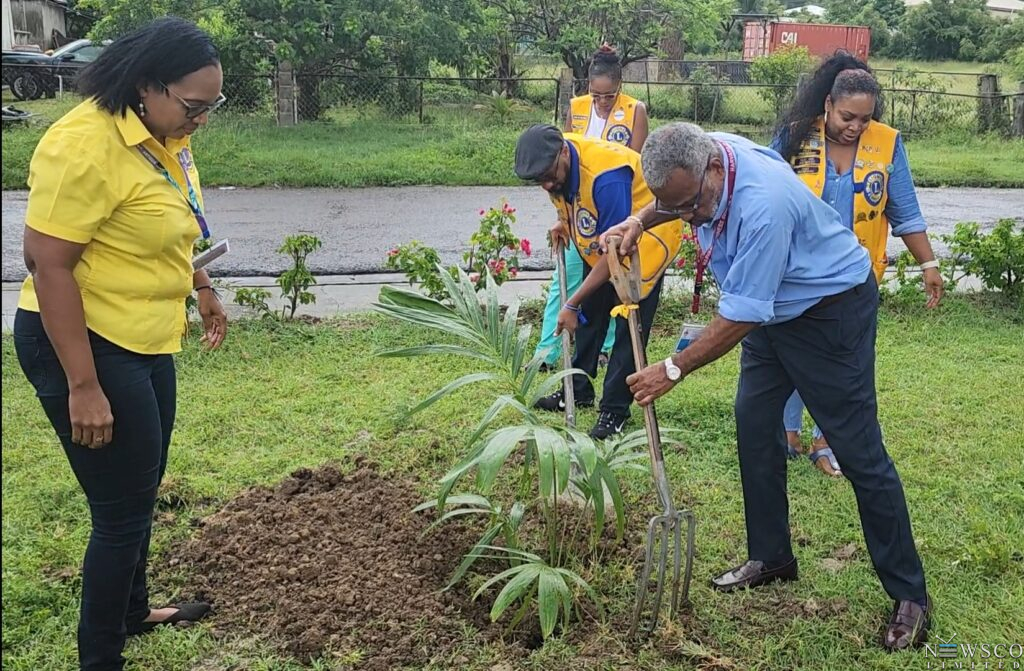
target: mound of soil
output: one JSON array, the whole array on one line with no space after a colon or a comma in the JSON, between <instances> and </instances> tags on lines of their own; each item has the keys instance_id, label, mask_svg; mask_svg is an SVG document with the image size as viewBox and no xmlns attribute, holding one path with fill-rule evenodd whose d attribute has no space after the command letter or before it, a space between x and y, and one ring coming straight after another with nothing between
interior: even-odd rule
<instances>
[{"instance_id":1,"label":"mound of soil","mask_svg":"<svg viewBox=\"0 0 1024 671\"><path fill-rule=\"evenodd\" d=\"M348 476L331 467L297 471L275 487L250 489L200 523L200 530L173 563L187 572L186 591L215 605L214 628L233 632L264 635L301 660L327 653L362 652L361 670L392 669L444 659L464 641L466 623L484 628L489 623L485 604L469 602L464 589L439 592L479 533L461 524L444 524L423 536L434 516L410 512L421 500L412 481L385 477L362 464Z\"/></svg>"}]
</instances>

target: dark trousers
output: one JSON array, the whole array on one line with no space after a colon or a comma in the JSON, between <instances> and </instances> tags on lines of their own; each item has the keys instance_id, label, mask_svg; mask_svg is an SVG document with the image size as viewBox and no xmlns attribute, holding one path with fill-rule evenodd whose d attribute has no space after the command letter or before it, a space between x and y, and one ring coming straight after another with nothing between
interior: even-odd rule
<instances>
[{"instance_id":1,"label":"dark trousers","mask_svg":"<svg viewBox=\"0 0 1024 671\"><path fill-rule=\"evenodd\" d=\"M88 500L93 525L82 568L82 598L78 635L80 666L83 671L122 670L125 662L122 653L126 636L126 622L140 622L149 615L146 569L155 497L166 466L168 449L175 417L176 379L172 355L142 355L128 351L89 331L89 337L100 385L110 404L114 419L112 443L96 450L72 443L68 403L69 397L66 375L44 330L38 313L19 310L15 317L14 338L18 360L62 444L69 463Z\"/></svg>"},{"instance_id":2,"label":"dark trousers","mask_svg":"<svg viewBox=\"0 0 1024 671\"><path fill-rule=\"evenodd\" d=\"M599 357L611 317L611 310L621 303L612 284L608 282L581 303L581 308L588 323L576 330L576 349L572 366L583 370L591 377L596 377ZM618 319L616 323L615 341L608 364L600 406L600 410L628 417L633 397L625 379L636 371L627 319ZM663 280L659 280L649 295L638 304L642 338L645 348L650 335L650 329L659 301ZM576 401L592 401L596 395L590 378L576 374L573 381Z\"/></svg>"},{"instance_id":3,"label":"dark trousers","mask_svg":"<svg viewBox=\"0 0 1024 671\"><path fill-rule=\"evenodd\" d=\"M744 499L749 558L771 563L785 561L793 557L790 541L786 487L785 433L781 418L784 405L795 387L828 440L846 478L853 484L866 544L876 571L887 593L895 600L923 599L926 594L924 573L914 542L902 485L894 465L885 448L878 419L874 372L878 290L873 274L864 284L840 296L838 300L823 302L792 321L756 329L743 340L740 377L735 406L739 457Z\"/></svg>"}]
</instances>

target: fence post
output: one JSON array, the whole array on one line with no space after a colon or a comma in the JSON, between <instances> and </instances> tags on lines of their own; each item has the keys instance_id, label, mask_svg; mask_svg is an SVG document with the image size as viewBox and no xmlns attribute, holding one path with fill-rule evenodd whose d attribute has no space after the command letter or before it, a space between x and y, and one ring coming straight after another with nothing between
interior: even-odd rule
<instances>
[{"instance_id":1,"label":"fence post","mask_svg":"<svg viewBox=\"0 0 1024 671\"><path fill-rule=\"evenodd\" d=\"M1014 105L1013 132L1014 136L1024 138L1024 81L1020 81L1019 84L1018 94L1015 96Z\"/></svg>"},{"instance_id":2,"label":"fence post","mask_svg":"<svg viewBox=\"0 0 1024 671\"><path fill-rule=\"evenodd\" d=\"M296 87L293 67L289 61L279 63L275 78L275 95L277 106L277 126L294 126L297 122Z\"/></svg>"},{"instance_id":3,"label":"fence post","mask_svg":"<svg viewBox=\"0 0 1024 671\"><path fill-rule=\"evenodd\" d=\"M978 113L978 132L985 132L997 128L997 116L998 108L997 97L999 92L997 75L985 74L979 76L978 81L979 106Z\"/></svg>"},{"instance_id":4,"label":"fence post","mask_svg":"<svg viewBox=\"0 0 1024 671\"><path fill-rule=\"evenodd\" d=\"M558 97L556 106L556 125L559 125L557 119L561 119L565 117L564 111L569 109L570 100L574 93L574 81L573 70L570 68L562 68L560 73L558 91Z\"/></svg>"},{"instance_id":5,"label":"fence post","mask_svg":"<svg viewBox=\"0 0 1024 671\"><path fill-rule=\"evenodd\" d=\"M419 82L418 91L418 119L420 124L422 125L424 121L424 80L421 79Z\"/></svg>"},{"instance_id":6,"label":"fence post","mask_svg":"<svg viewBox=\"0 0 1024 671\"><path fill-rule=\"evenodd\" d=\"M916 104L917 92L915 91L911 93L912 101L910 115L908 133L912 132L914 124L916 113Z\"/></svg>"},{"instance_id":7,"label":"fence post","mask_svg":"<svg viewBox=\"0 0 1024 671\"><path fill-rule=\"evenodd\" d=\"M555 90L554 99L553 120L552 124L558 127L560 123L559 118L559 103L561 95L562 85L561 81L558 79L553 79Z\"/></svg>"}]
</instances>

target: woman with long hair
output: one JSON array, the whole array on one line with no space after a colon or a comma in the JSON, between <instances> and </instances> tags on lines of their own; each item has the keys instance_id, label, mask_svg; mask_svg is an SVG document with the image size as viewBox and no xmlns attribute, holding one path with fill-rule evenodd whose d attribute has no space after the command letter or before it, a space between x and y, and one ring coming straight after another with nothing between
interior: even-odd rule
<instances>
[{"instance_id":1,"label":"woman with long hair","mask_svg":"<svg viewBox=\"0 0 1024 671\"><path fill-rule=\"evenodd\" d=\"M927 233L927 226L920 209L904 145L898 131L880 121L882 108L880 87L866 63L845 52L839 52L824 61L798 93L792 105L783 116L772 144L809 188L839 212L844 223L855 232L870 256L879 286L888 263L887 246L889 234L901 237L922 270L928 308L936 307L942 296L944 287ZM803 403L795 391L783 413L789 453L794 458L803 453L801 439ZM826 474L837 476L843 475L825 437L815 425L809 455L813 463Z\"/></svg>"}]
</instances>

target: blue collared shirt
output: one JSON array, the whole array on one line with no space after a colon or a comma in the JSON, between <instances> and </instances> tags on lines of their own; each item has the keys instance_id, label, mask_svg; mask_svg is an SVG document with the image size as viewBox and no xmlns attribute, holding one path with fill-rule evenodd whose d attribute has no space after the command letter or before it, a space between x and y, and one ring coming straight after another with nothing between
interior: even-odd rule
<instances>
[{"instance_id":1,"label":"blue collared shirt","mask_svg":"<svg viewBox=\"0 0 1024 671\"><path fill-rule=\"evenodd\" d=\"M887 199L884 211L893 235L900 236L927 231L927 225L921 212L905 149L901 136L897 136L892 163L893 168L887 183ZM821 198L839 212L845 225L852 230L854 213L854 183L852 167L840 175L831 159L827 159L825 181ZM770 147L780 152L787 139L788 132L784 131L774 138Z\"/></svg>"},{"instance_id":2,"label":"blue collared shirt","mask_svg":"<svg viewBox=\"0 0 1024 671\"><path fill-rule=\"evenodd\" d=\"M594 239L609 228L622 222L632 213L632 186L633 176L631 168L624 166L604 173L595 178L592 195L596 211L597 225ZM579 155L572 143L567 143L570 154L570 168L562 196L568 203L573 203L580 187L580 178Z\"/></svg>"},{"instance_id":3,"label":"blue collared shirt","mask_svg":"<svg viewBox=\"0 0 1024 671\"><path fill-rule=\"evenodd\" d=\"M870 258L850 228L844 226L838 213L809 190L777 152L735 135L724 133L710 133L713 138L728 143L734 150L737 164L735 190L723 232L714 245L710 265L721 291L719 310L721 316L732 321L776 324L796 318L823 298L843 292L866 281L871 268ZM714 225L710 222L698 228L697 234L703 250L713 243ZM725 208L729 195L723 191L715 221ZM723 150L722 158L728 170L728 158Z\"/></svg>"}]
</instances>

